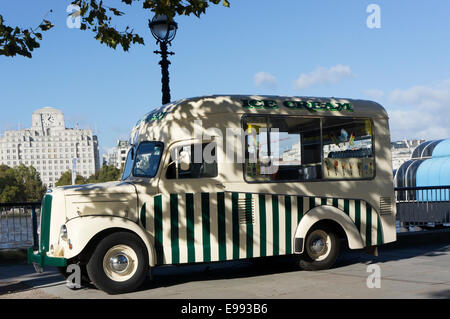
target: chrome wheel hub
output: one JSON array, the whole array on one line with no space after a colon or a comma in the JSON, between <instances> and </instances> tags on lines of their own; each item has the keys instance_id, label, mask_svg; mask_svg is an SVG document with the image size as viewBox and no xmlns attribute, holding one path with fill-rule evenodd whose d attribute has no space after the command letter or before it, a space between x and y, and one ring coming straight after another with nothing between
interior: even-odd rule
<instances>
[{"instance_id":1,"label":"chrome wheel hub","mask_svg":"<svg viewBox=\"0 0 450 319\"><path fill-rule=\"evenodd\" d=\"M319 229L315 230L309 235L305 246L308 254L313 260L318 261L324 260L329 254L331 250L331 240L329 235L323 230Z\"/></svg>"},{"instance_id":2,"label":"chrome wheel hub","mask_svg":"<svg viewBox=\"0 0 450 319\"><path fill-rule=\"evenodd\" d=\"M112 257L111 257L109 261L111 269L119 273L126 271L129 265L129 261L127 256L123 254L118 254Z\"/></svg>"},{"instance_id":3,"label":"chrome wheel hub","mask_svg":"<svg viewBox=\"0 0 450 319\"><path fill-rule=\"evenodd\" d=\"M117 245L112 247L108 250L104 256L103 261L103 270L108 277L113 280L118 282L122 282L127 280L131 278L136 272L138 265L138 258L136 253L130 246L124 245Z\"/></svg>"},{"instance_id":4,"label":"chrome wheel hub","mask_svg":"<svg viewBox=\"0 0 450 319\"><path fill-rule=\"evenodd\" d=\"M311 249L315 254L319 254L323 251L325 247L325 243L323 239L321 238L320 238L313 241L312 241L311 245Z\"/></svg>"}]
</instances>

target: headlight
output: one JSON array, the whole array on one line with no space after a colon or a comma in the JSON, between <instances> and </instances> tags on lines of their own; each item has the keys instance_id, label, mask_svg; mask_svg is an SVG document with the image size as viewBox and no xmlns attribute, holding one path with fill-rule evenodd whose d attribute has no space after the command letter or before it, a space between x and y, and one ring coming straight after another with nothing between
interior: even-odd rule
<instances>
[{"instance_id":1,"label":"headlight","mask_svg":"<svg viewBox=\"0 0 450 319\"><path fill-rule=\"evenodd\" d=\"M67 229L66 225L62 225L60 231L60 238L66 241L68 238Z\"/></svg>"}]
</instances>

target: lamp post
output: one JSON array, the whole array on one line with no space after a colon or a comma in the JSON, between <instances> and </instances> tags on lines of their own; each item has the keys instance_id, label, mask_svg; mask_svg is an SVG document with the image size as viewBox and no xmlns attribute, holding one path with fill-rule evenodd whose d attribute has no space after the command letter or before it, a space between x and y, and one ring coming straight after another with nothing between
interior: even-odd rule
<instances>
[{"instance_id":1,"label":"lamp post","mask_svg":"<svg viewBox=\"0 0 450 319\"><path fill-rule=\"evenodd\" d=\"M161 61L158 63L161 65L162 79L162 104L166 104L170 102L170 98L169 75L168 66L170 65L170 61L167 59L168 55L172 55L175 53L168 50L168 45L171 45L171 41L174 39L178 26L176 22L168 20L167 16L163 15L157 15L150 21L149 19L149 27L154 37L157 41L156 43L160 45L160 51L154 51L155 54L161 54Z\"/></svg>"}]
</instances>

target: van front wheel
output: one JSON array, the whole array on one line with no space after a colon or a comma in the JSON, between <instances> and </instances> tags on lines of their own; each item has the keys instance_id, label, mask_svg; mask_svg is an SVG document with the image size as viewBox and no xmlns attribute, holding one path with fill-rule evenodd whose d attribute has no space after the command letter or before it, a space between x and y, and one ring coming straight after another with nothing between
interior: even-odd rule
<instances>
[{"instance_id":1,"label":"van front wheel","mask_svg":"<svg viewBox=\"0 0 450 319\"><path fill-rule=\"evenodd\" d=\"M106 236L96 247L87 265L87 271L90 278L96 287L110 294L114 294L130 292L136 290L145 280L148 270L148 254L145 245L139 237L134 234L126 232L119 232Z\"/></svg>"},{"instance_id":2,"label":"van front wheel","mask_svg":"<svg viewBox=\"0 0 450 319\"><path fill-rule=\"evenodd\" d=\"M324 228L315 228L310 231L306 237L304 251L299 257L298 262L301 269L308 270L320 270L329 269L335 262L339 254L340 241L334 232L331 231Z\"/></svg>"}]
</instances>

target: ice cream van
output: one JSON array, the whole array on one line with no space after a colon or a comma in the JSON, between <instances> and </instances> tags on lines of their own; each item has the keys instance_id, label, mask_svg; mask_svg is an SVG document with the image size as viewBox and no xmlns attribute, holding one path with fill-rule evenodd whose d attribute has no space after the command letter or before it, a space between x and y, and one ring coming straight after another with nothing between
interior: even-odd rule
<instances>
[{"instance_id":1,"label":"ice cream van","mask_svg":"<svg viewBox=\"0 0 450 319\"><path fill-rule=\"evenodd\" d=\"M396 241L395 208L388 117L383 106L371 101L334 98L223 95L188 98L164 105L144 115L133 128L130 137L130 146L121 181L98 184L57 187L46 194L42 201L39 250L28 249L29 261L40 267L50 265L62 268L77 264L95 286L109 293L121 293L135 290L143 283L149 270L156 266L204 263L282 255L292 255L301 269L318 270L331 268L338 257L340 244L345 240L351 249L365 249L374 253L379 245Z\"/></svg>"}]
</instances>

